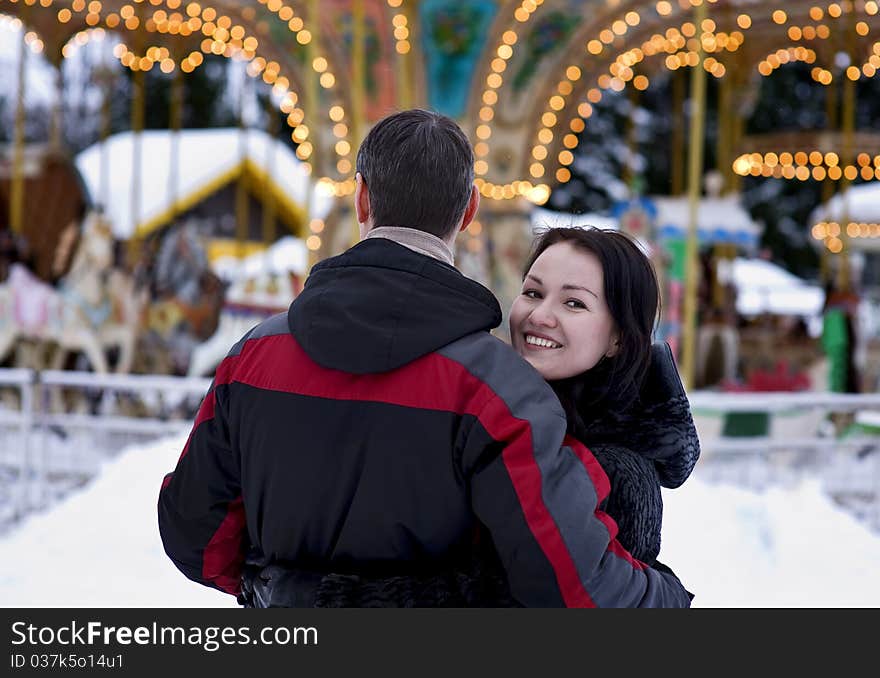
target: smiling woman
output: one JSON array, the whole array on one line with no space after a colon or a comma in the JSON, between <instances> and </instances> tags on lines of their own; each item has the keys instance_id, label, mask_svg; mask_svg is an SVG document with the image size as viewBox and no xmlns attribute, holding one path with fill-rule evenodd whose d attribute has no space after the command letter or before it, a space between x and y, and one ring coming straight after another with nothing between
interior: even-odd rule
<instances>
[{"instance_id":1,"label":"smiling woman","mask_svg":"<svg viewBox=\"0 0 880 678\"><path fill-rule=\"evenodd\" d=\"M590 251L579 249L569 242L562 241L547 247L533 263L524 280L522 293L513 303L510 315L510 334L513 347L549 381L571 377L593 368L605 357L614 357L618 346L618 331L605 299L602 266L597 256Z\"/></svg>"},{"instance_id":2,"label":"smiling woman","mask_svg":"<svg viewBox=\"0 0 880 678\"><path fill-rule=\"evenodd\" d=\"M699 455L699 443L683 388L669 347L662 343L652 347L652 335L660 304L656 275L648 258L629 237L617 231L594 228L552 228L539 237L526 264L521 293L512 304L510 315L510 332L513 348L551 384L566 412L569 433L589 447L609 477L611 488L603 509L617 522L619 542L636 558L651 565L659 554L662 517L661 487L677 488L689 475Z\"/></svg>"},{"instance_id":3,"label":"smiling woman","mask_svg":"<svg viewBox=\"0 0 880 678\"><path fill-rule=\"evenodd\" d=\"M617 231L594 228L552 228L537 240L525 267L522 292L512 305L510 315L510 333L513 347L550 382L575 378L580 386L578 398L581 408L600 406L604 409L626 410L633 404L649 367L652 335L659 307L659 291L655 273L649 259L629 237Z\"/></svg>"}]
</instances>

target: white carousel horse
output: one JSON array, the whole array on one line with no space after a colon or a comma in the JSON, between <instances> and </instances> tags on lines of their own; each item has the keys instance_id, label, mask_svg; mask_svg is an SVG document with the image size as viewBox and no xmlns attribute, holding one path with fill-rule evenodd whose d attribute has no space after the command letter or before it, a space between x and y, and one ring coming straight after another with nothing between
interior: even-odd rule
<instances>
[{"instance_id":1,"label":"white carousel horse","mask_svg":"<svg viewBox=\"0 0 880 678\"><path fill-rule=\"evenodd\" d=\"M79 311L56 290L39 279L20 263L11 265L8 281L0 287L0 358L5 357L19 340L35 340L39 342L54 342L64 349L84 352L97 372L108 372L106 359L96 333L87 320L83 318Z\"/></svg>"},{"instance_id":2,"label":"white carousel horse","mask_svg":"<svg viewBox=\"0 0 880 678\"><path fill-rule=\"evenodd\" d=\"M104 373L110 371L105 351L108 347L120 347L120 357L115 371L128 371L132 362L137 330L137 315L142 302L123 273L109 271L113 261L113 240L109 226L96 214L91 214L86 219L70 271L62 280L59 289L49 286L20 264L12 264L8 281L0 286L0 360L6 355L16 342L24 339L56 344L59 348L53 366L60 368L67 353L83 351L95 372Z\"/></svg>"}]
</instances>

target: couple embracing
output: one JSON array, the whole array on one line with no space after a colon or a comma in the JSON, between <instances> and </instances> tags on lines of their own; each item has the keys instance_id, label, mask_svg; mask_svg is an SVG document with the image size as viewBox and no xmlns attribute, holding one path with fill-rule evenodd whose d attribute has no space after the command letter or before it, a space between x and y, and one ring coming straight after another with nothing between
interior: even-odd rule
<instances>
[{"instance_id":1,"label":"couple embracing","mask_svg":"<svg viewBox=\"0 0 880 678\"><path fill-rule=\"evenodd\" d=\"M165 476L159 498L159 526L166 553L188 578L237 596L247 606L367 606L688 607L692 597L671 570L659 562L662 488L680 486L695 465L700 450L685 396L667 346L650 343L660 297L651 263L626 235L593 229L551 229L538 239L525 268L522 291L510 308L510 346L489 334L501 321L501 310L492 293L453 268L454 237L473 220L479 205L470 143L454 121L429 111L411 110L389 116L373 126L358 152L356 206L362 241L344 253L317 264L288 312L264 321L242 338L220 365L174 472Z\"/></svg>"}]
</instances>

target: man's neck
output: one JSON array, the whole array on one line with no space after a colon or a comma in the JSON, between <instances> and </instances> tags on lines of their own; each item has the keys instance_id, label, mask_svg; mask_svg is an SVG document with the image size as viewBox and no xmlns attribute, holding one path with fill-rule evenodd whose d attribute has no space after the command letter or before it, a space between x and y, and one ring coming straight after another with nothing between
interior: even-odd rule
<instances>
[{"instance_id":1,"label":"man's neck","mask_svg":"<svg viewBox=\"0 0 880 678\"><path fill-rule=\"evenodd\" d=\"M454 266L454 253L448 242L438 237L429 233L406 227L384 226L371 229L364 238L385 238L398 243L416 252L436 259Z\"/></svg>"}]
</instances>

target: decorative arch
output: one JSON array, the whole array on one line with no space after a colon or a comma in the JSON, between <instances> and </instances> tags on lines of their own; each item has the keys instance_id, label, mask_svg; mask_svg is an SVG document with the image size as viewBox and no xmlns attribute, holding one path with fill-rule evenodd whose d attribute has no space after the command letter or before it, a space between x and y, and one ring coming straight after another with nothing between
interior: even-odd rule
<instances>
[{"instance_id":1,"label":"decorative arch","mask_svg":"<svg viewBox=\"0 0 880 678\"><path fill-rule=\"evenodd\" d=\"M746 8L730 2L710 2L713 12L706 27L695 27L691 20L691 3L651 2L577 2L573 0L508 2L496 21L494 35L483 57L487 66L475 79L469 116L476 137L477 171L484 197L506 199L523 196L540 205L550 196L550 184L567 180L567 166L594 104L610 89L620 91L627 87L648 88L650 80L665 69L689 68L700 62L695 50L701 46L707 55L703 66L719 80L737 72L740 102L747 105L762 75L768 75L784 61L803 60L819 64L841 48L829 42L837 33L829 28L830 22L845 22L854 32L855 51L864 57L848 69L849 78L872 77L880 66L880 44L870 34L880 28L877 3L871 0L846 7L832 2L825 5L766 3ZM535 85L516 95L516 65L528 60L529 31L538 30L541 18L578 8L588 17L566 38L564 46L536 65ZM817 65L813 70L815 81L822 83L831 73ZM736 68L728 68L731 57L738 60Z\"/></svg>"}]
</instances>

